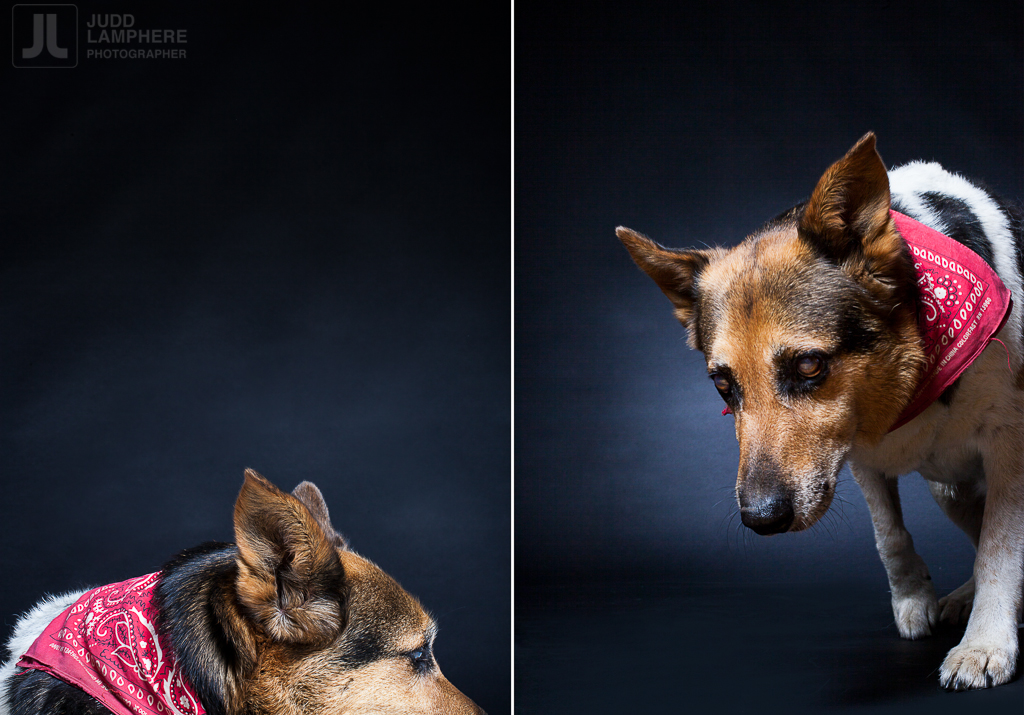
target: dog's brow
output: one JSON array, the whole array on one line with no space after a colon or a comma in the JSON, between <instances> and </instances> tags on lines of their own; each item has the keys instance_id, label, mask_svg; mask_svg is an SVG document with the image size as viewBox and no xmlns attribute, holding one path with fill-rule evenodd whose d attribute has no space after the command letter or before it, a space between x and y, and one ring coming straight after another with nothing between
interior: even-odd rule
<instances>
[{"instance_id":1,"label":"dog's brow","mask_svg":"<svg viewBox=\"0 0 1024 715\"><path fill-rule=\"evenodd\" d=\"M709 375L716 372L727 373L731 374L731 368L727 364L718 362L712 362L708 364L707 370Z\"/></svg>"},{"instance_id":2,"label":"dog's brow","mask_svg":"<svg viewBox=\"0 0 1024 715\"><path fill-rule=\"evenodd\" d=\"M830 355L836 351L830 343L814 344L790 345L776 346L773 350L772 359L777 362L781 360L787 360L804 353L810 353L815 352Z\"/></svg>"}]
</instances>

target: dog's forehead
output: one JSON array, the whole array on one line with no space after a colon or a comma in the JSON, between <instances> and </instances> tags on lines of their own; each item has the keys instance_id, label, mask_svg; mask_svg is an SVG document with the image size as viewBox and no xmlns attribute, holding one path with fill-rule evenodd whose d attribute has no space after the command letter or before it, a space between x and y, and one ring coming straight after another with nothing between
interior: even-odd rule
<instances>
[{"instance_id":1,"label":"dog's forehead","mask_svg":"<svg viewBox=\"0 0 1024 715\"><path fill-rule=\"evenodd\" d=\"M351 551L342 551L341 555L347 581L349 585L348 593L349 617L353 620L358 620L360 629L374 631L382 643L395 651L410 650L422 645L425 636L437 628L433 620L416 598L404 590L394 579L372 562Z\"/></svg>"},{"instance_id":2,"label":"dog's forehead","mask_svg":"<svg viewBox=\"0 0 1024 715\"><path fill-rule=\"evenodd\" d=\"M851 299L851 283L836 267L826 263L804 242L800 240L794 224L752 236L706 268L700 278L701 314L699 326L709 364L735 364L744 359L767 361L782 348L831 351L837 339L838 319Z\"/></svg>"},{"instance_id":3,"label":"dog's forehead","mask_svg":"<svg viewBox=\"0 0 1024 715\"><path fill-rule=\"evenodd\" d=\"M754 234L710 263L700 275L701 289L718 293L728 294L740 290L752 290L762 292L782 292L795 282L800 281L817 263L818 259L813 249L799 238L795 225L775 228Z\"/></svg>"}]
</instances>

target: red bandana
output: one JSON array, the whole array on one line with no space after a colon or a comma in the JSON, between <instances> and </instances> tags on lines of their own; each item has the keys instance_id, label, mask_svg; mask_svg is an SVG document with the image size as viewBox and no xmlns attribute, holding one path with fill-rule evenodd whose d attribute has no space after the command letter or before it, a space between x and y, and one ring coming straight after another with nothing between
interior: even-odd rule
<instances>
[{"instance_id":1,"label":"red bandana","mask_svg":"<svg viewBox=\"0 0 1024 715\"><path fill-rule=\"evenodd\" d=\"M897 228L911 251L918 280L920 307L919 323L926 360L926 368L914 398L890 430L895 430L919 415L947 389L982 352L1007 321L1012 309L1012 300L1009 292L993 269L979 256L968 248L933 229L901 213L890 211Z\"/></svg>"},{"instance_id":2,"label":"red bandana","mask_svg":"<svg viewBox=\"0 0 1024 715\"><path fill-rule=\"evenodd\" d=\"M99 701L116 715L204 715L204 709L176 666L174 654L156 632L154 622L156 610L152 601L160 573L153 574L101 587L88 592L50 623L20 660L17 666L41 670L81 689Z\"/></svg>"},{"instance_id":3,"label":"red bandana","mask_svg":"<svg viewBox=\"0 0 1024 715\"><path fill-rule=\"evenodd\" d=\"M899 428L920 414L942 394L983 351L1006 322L1012 309L1012 296L993 269L978 255L963 245L912 218L895 211L889 211L897 228L912 254L917 277L921 307L919 321L927 367L913 399L890 430ZM726 407L721 414L731 414L732 410Z\"/></svg>"}]
</instances>

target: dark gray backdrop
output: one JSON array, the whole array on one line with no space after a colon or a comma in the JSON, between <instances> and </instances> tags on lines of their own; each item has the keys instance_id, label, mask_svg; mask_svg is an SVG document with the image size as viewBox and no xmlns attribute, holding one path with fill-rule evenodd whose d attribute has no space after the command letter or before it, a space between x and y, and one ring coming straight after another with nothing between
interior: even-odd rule
<instances>
[{"instance_id":1,"label":"dark gray backdrop","mask_svg":"<svg viewBox=\"0 0 1024 715\"><path fill-rule=\"evenodd\" d=\"M433 611L442 626L436 652L447 676L490 713L508 712L510 398L507 27L487 26L456 8L344 6L334 12L286 3L276 7L79 3L80 24L94 13L133 13L138 28L186 28L187 57L179 60L81 59L75 69L15 69L4 59L0 151L3 248L0 256L0 448L3 481L0 602L5 640L15 616L44 592L112 582L156 570L176 551L210 539L231 540L232 506L247 465L286 489L307 478L321 486L336 525L358 551L384 567Z\"/></svg>"},{"instance_id":2,"label":"dark gray backdrop","mask_svg":"<svg viewBox=\"0 0 1024 715\"><path fill-rule=\"evenodd\" d=\"M967 706L938 692L936 669L959 633L918 645L897 641L884 572L876 554L867 509L847 471L829 517L809 532L762 539L740 526L733 498L738 453L731 418L719 416L723 405L659 289L634 266L613 232L622 223L670 246L730 245L810 193L822 171L870 129L888 166L924 158L977 178L1014 200L1024 195L1024 26L1020 3L948 3L785 3L601 5L561 2L518 11L516 21L516 434L516 525L517 711L554 713L569 706L607 713L641 705L656 711L701 697L742 709L877 708L920 694L922 709ZM920 478L902 482L906 520L942 594L970 576L974 550L931 501ZM1020 680L1005 689L966 697L974 707L1009 703L1019 713L1022 691Z\"/></svg>"}]
</instances>

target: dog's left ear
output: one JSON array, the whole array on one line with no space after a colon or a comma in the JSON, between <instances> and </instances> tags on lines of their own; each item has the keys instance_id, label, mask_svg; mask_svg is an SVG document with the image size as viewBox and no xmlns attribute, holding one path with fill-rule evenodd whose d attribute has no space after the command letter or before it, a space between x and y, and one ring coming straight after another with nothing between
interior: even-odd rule
<instances>
[{"instance_id":1,"label":"dog's left ear","mask_svg":"<svg viewBox=\"0 0 1024 715\"><path fill-rule=\"evenodd\" d=\"M244 484L236 502L234 518L236 542L238 547L236 588L239 601L249 615L273 641L321 647L335 639L344 627L344 569L332 540L317 518L300 499L281 491L254 470L246 470Z\"/></svg>"},{"instance_id":2,"label":"dog's left ear","mask_svg":"<svg viewBox=\"0 0 1024 715\"><path fill-rule=\"evenodd\" d=\"M833 164L819 180L809 201L799 226L800 236L835 263L861 262L870 274L884 282L895 281L905 268L903 258L907 251L890 217L890 192L886 168L875 147L875 134L868 132L842 158Z\"/></svg>"},{"instance_id":3,"label":"dog's left ear","mask_svg":"<svg viewBox=\"0 0 1024 715\"><path fill-rule=\"evenodd\" d=\"M333 544L339 549L348 550L349 546L345 538L335 530L330 520L328 507L319 489L313 482L304 481L292 490L292 495L304 504L320 525Z\"/></svg>"},{"instance_id":4,"label":"dog's left ear","mask_svg":"<svg viewBox=\"0 0 1024 715\"><path fill-rule=\"evenodd\" d=\"M688 341L691 348L700 349L696 319L696 306L699 299L699 275L721 251L717 249L705 250L677 250L669 249L630 229L621 226L616 229L616 234L627 249L637 266L650 276L673 304L675 316L688 330Z\"/></svg>"}]
</instances>

